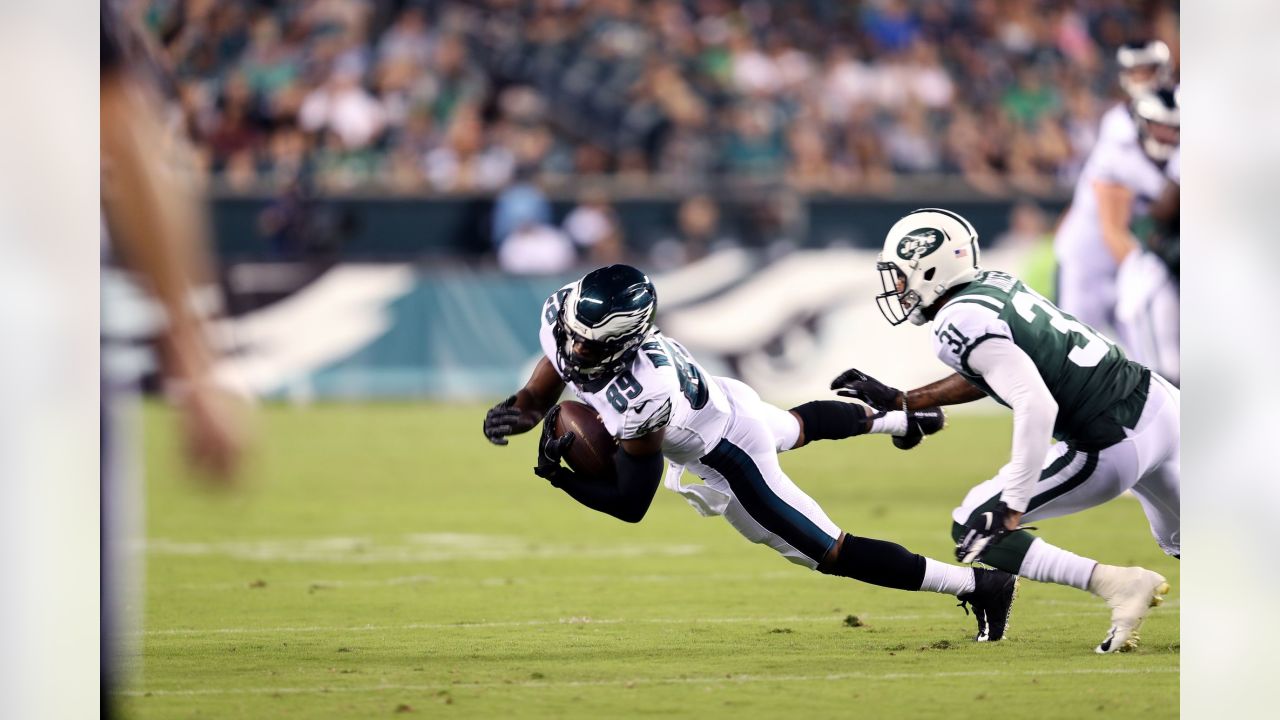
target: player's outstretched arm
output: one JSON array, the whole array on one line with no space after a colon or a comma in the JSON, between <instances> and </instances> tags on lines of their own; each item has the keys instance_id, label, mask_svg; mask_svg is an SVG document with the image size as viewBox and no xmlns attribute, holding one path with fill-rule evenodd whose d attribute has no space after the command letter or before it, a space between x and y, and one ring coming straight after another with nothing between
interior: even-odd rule
<instances>
[{"instance_id":1,"label":"player's outstretched arm","mask_svg":"<svg viewBox=\"0 0 1280 720\"><path fill-rule=\"evenodd\" d=\"M533 428L555 404L563 392L565 384L547 358L543 357L537 364L525 386L487 412L484 422L484 435L494 445L508 445L507 436L526 432Z\"/></svg>"},{"instance_id":2,"label":"player's outstretched arm","mask_svg":"<svg viewBox=\"0 0 1280 720\"><path fill-rule=\"evenodd\" d=\"M930 384L905 392L887 385L856 369L849 369L833 380L830 387L839 395L859 400L880 411L913 410L971 402L986 397L984 392L957 373Z\"/></svg>"},{"instance_id":3,"label":"player's outstretched arm","mask_svg":"<svg viewBox=\"0 0 1280 720\"><path fill-rule=\"evenodd\" d=\"M903 399L908 410L914 410L937 406L957 405L975 401L987 397L985 392L958 373L953 374L935 382L906 392Z\"/></svg>"},{"instance_id":4,"label":"player's outstretched arm","mask_svg":"<svg viewBox=\"0 0 1280 720\"><path fill-rule=\"evenodd\" d=\"M100 88L100 151L111 182L104 181L103 206L112 225L113 239L124 263L135 273L165 312L166 324L159 343L166 380L175 381L182 392L181 408L188 457L195 467L208 471L207 478L226 481L233 477L246 443L244 405L213 382L214 353L206 337L204 323L191 307L190 298L193 288L211 278L205 212L192 189L171 168L173 149L158 141L166 136L159 98L152 87L131 70L117 67L103 72Z\"/></svg>"},{"instance_id":5,"label":"player's outstretched arm","mask_svg":"<svg viewBox=\"0 0 1280 720\"><path fill-rule=\"evenodd\" d=\"M616 482L610 483L582 476L560 464L564 453L577 437L572 433L556 438L554 432L556 407L546 419L535 473L546 479L585 506L630 523L637 523L644 517L651 504L661 480L663 461L661 446L664 430L660 429L635 439L623 440L614 456Z\"/></svg>"}]
</instances>

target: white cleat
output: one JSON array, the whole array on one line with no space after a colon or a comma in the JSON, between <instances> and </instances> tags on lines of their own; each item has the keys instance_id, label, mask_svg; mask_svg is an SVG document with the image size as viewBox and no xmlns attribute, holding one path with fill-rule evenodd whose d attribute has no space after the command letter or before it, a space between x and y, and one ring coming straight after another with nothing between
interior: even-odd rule
<instances>
[{"instance_id":1,"label":"white cleat","mask_svg":"<svg viewBox=\"0 0 1280 720\"><path fill-rule=\"evenodd\" d=\"M1098 564L1090 579L1088 589L1105 600L1112 610L1110 631L1105 639L1094 650L1100 654L1130 650L1136 647L1138 640L1137 630L1150 609L1162 603L1164 594L1171 588L1165 578L1159 574L1139 567L1121 567Z\"/></svg>"}]
</instances>

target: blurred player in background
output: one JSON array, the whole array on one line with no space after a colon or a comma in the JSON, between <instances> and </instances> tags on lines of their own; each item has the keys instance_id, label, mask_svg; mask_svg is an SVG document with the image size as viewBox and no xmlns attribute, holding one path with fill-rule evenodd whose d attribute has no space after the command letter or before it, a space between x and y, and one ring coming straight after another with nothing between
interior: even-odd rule
<instances>
[{"instance_id":1,"label":"blurred player in background","mask_svg":"<svg viewBox=\"0 0 1280 720\"><path fill-rule=\"evenodd\" d=\"M994 478L975 486L953 512L952 533L962 562L981 562L1033 580L1065 585L1098 594L1112 609L1110 632L1095 650L1103 654L1135 646L1139 624L1169 586L1163 576L1142 568L1104 565L1033 537L1020 523L1071 514L1099 505L1131 489L1142 505L1159 546L1172 557L1180 556L1180 394L1162 376L1127 358L1122 350L1008 274L980 269L977 231L965 218L944 209L928 208L906 215L888 231L878 265L884 292L876 300L889 323L931 324L934 352L956 374L905 393L852 369L836 378L831 387L880 409L914 408L967 403L989 395L1014 411L1012 458Z\"/></svg>"},{"instance_id":2,"label":"blurred player in background","mask_svg":"<svg viewBox=\"0 0 1280 720\"><path fill-rule=\"evenodd\" d=\"M1127 221L1133 213L1129 206L1135 184L1144 181L1148 185L1157 181L1146 168L1153 163L1138 152L1138 125L1133 112L1135 99L1153 91L1169 80L1172 70L1169 48L1164 42L1154 40L1149 42L1127 43L1118 49L1116 59L1120 68L1119 83L1128 98L1107 111L1102 118L1097 141L1077 181L1071 204L1061 222L1055 237L1055 253L1058 264L1057 301L1062 309L1090 327L1114 337L1118 335L1115 313L1117 297L1116 278L1120 263L1133 247Z\"/></svg>"},{"instance_id":3,"label":"blurred player in background","mask_svg":"<svg viewBox=\"0 0 1280 720\"><path fill-rule=\"evenodd\" d=\"M936 408L868 414L859 404L837 401L813 401L787 411L765 403L744 382L708 375L681 344L664 336L654 324L658 300L649 278L631 266L615 265L594 271L554 293L543 306L540 340L544 354L524 388L488 412L483 432L493 444L507 445L506 437L544 423L535 472L585 506L634 524L644 518L662 478L664 457L671 463L666 485L681 494L703 515L721 515L750 542L766 544L794 563L825 573L897 589L951 594L974 606L980 642L1002 639L1017 585L1009 573L952 566L915 554L894 543L844 533L780 468L777 454L816 441L876 433L893 434L896 446L908 449L943 426L943 414ZM620 442L614 457L616 483L583 476L561 465L561 459L577 435L556 436L557 402L567 385L597 412L607 430ZM706 482L684 487L679 479L686 468Z\"/></svg>"},{"instance_id":4,"label":"blurred player in background","mask_svg":"<svg viewBox=\"0 0 1280 720\"><path fill-rule=\"evenodd\" d=\"M1177 277L1177 240L1168 233L1178 213L1180 170L1180 113L1179 90L1164 86L1133 101L1142 153L1149 162L1141 183L1131 188L1108 188L1106 218L1114 226L1159 223L1166 236L1162 246L1152 233L1128 234L1129 250L1122 261L1117 274L1117 301L1116 316L1121 340L1130 356L1157 371L1176 385L1180 383L1180 298ZM1126 221L1129 207L1135 208L1133 219ZM1128 154L1136 164L1137 158L1130 144ZM1152 173L1150 168L1158 168L1162 173Z\"/></svg>"},{"instance_id":5,"label":"blurred player in background","mask_svg":"<svg viewBox=\"0 0 1280 720\"><path fill-rule=\"evenodd\" d=\"M165 326L159 342L163 368L179 401L188 458L210 478L222 481L230 478L236 468L244 439L240 403L212 382L213 357L202 322L191 306L191 291L209 278L204 213L194 194L173 171L173 143L178 141L164 125L162 106L152 80L136 58L126 24L110 2L101 3L100 138L103 168L102 197L104 215L103 258L116 257L134 273L164 311ZM102 708L104 717L117 713L108 694L121 685L128 672L130 638L138 629L128 618L137 612L136 564L125 545L139 538L140 508L136 503L137 472L127 467L127 438L121 437L121 413L132 388L121 387L104 374L101 387L102 624Z\"/></svg>"}]
</instances>

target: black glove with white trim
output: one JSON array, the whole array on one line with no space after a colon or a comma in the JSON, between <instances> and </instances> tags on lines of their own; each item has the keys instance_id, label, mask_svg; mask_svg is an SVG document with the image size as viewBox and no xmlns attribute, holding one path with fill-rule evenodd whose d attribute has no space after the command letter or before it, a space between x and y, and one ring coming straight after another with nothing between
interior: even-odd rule
<instances>
[{"instance_id":1,"label":"black glove with white trim","mask_svg":"<svg viewBox=\"0 0 1280 720\"><path fill-rule=\"evenodd\" d=\"M885 384L856 369L851 368L842 373L831 382L830 388L837 391L838 395L861 401L879 411L904 410L901 391Z\"/></svg>"},{"instance_id":2,"label":"black glove with white trim","mask_svg":"<svg viewBox=\"0 0 1280 720\"><path fill-rule=\"evenodd\" d=\"M1008 534L1021 530L1030 530L1036 528L1027 526L1020 526L1012 530L1008 529L1006 519L1011 511L1002 500L990 511L979 514L966 523L967 530L964 536L956 546L956 557L959 562L966 563L979 562L986 551L998 543Z\"/></svg>"}]
</instances>

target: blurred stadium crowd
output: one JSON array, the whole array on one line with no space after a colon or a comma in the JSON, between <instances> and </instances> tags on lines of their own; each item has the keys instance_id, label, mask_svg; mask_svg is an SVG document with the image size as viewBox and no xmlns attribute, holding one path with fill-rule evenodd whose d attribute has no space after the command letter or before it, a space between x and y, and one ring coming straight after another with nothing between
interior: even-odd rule
<instances>
[{"instance_id":1,"label":"blurred stadium crowd","mask_svg":"<svg viewBox=\"0 0 1280 720\"><path fill-rule=\"evenodd\" d=\"M979 193L1043 194L1071 186L1096 138L1099 118L1115 97L1115 48L1134 37L1166 36L1177 57L1176 26L1159 2L1027 0L795 0L788 2L712 0L422 0L418 1L320 0L305 2L164 0L141 3L141 13L165 50L155 55L167 70L202 167L231 191L280 190L304 173L324 190L370 189L421 194L492 193L524 179L548 188L585 176L608 175L616 187L681 189L715 182L784 183L801 191L889 192L907 176L957 175Z\"/></svg>"}]
</instances>

